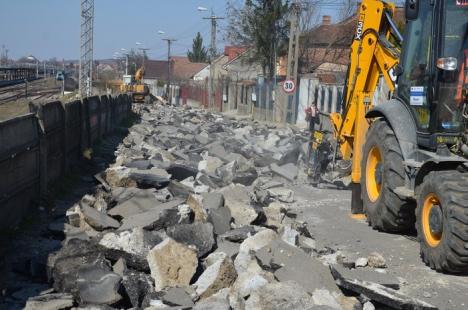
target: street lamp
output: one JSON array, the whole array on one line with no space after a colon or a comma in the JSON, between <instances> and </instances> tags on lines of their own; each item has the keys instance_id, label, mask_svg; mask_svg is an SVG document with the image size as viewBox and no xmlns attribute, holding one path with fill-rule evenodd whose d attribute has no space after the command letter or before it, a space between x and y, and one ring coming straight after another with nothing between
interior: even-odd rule
<instances>
[{"instance_id":1,"label":"street lamp","mask_svg":"<svg viewBox=\"0 0 468 310\"><path fill-rule=\"evenodd\" d=\"M127 50L125 48L121 48L121 51L126 52L123 54L125 54L126 60L126 64L125 68L126 67L125 71L125 75L128 75L128 53L126 53Z\"/></svg>"},{"instance_id":2,"label":"street lamp","mask_svg":"<svg viewBox=\"0 0 468 310\"><path fill-rule=\"evenodd\" d=\"M145 67L145 59L146 51L151 50L148 48L142 47L138 47L139 50L142 51L142 66ZM136 42L136 45L139 46L144 46L144 44L139 42Z\"/></svg>"},{"instance_id":3,"label":"street lamp","mask_svg":"<svg viewBox=\"0 0 468 310\"><path fill-rule=\"evenodd\" d=\"M40 78L39 77L39 61L35 56L31 55L27 57L28 60L35 61L36 63L36 79Z\"/></svg>"},{"instance_id":4,"label":"street lamp","mask_svg":"<svg viewBox=\"0 0 468 310\"><path fill-rule=\"evenodd\" d=\"M201 11L207 11L209 10L205 7L200 6L196 8L198 9L196 10Z\"/></svg>"}]
</instances>

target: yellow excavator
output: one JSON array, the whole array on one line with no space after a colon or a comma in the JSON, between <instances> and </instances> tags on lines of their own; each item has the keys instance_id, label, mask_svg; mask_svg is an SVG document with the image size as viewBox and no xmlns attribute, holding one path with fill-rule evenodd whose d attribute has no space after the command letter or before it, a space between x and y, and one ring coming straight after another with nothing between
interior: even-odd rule
<instances>
[{"instance_id":1,"label":"yellow excavator","mask_svg":"<svg viewBox=\"0 0 468 310\"><path fill-rule=\"evenodd\" d=\"M134 77L131 77L131 82L127 84L123 82L120 86L120 91L132 94L133 102L138 103L144 103L150 101L150 92L148 86L143 83L143 78L145 73L145 69L143 66L137 70Z\"/></svg>"},{"instance_id":2,"label":"yellow excavator","mask_svg":"<svg viewBox=\"0 0 468 310\"><path fill-rule=\"evenodd\" d=\"M425 263L438 271L452 273L468 272L468 102L467 97L468 75L468 0L405 0L405 35L401 35L393 19L395 5L378 0L363 0L360 4L356 31L351 48L350 61L345 88L342 113L330 115L337 144L337 151L344 160L352 161L352 214L365 214L369 224L375 229L391 233L408 231L416 226L421 256ZM378 93L377 88L387 91Z\"/></svg>"}]
</instances>

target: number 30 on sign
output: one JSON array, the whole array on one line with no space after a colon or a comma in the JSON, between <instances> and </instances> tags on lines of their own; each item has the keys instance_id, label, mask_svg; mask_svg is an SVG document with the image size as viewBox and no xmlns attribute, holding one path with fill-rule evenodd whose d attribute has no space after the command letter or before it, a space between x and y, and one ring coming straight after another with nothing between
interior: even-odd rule
<instances>
[{"instance_id":1,"label":"number 30 on sign","mask_svg":"<svg viewBox=\"0 0 468 310\"><path fill-rule=\"evenodd\" d=\"M285 93L291 94L292 93L296 90L296 86L294 81L292 80L286 80L283 85L283 89Z\"/></svg>"}]
</instances>

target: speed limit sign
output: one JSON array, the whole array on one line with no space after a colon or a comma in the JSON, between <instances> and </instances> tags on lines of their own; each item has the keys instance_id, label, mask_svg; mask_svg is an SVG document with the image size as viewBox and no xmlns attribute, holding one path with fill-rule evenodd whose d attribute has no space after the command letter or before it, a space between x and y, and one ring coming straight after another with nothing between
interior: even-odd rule
<instances>
[{"instance_id":1,"label":"speed limit sign","mask_svg":"<svg viewBox=\"0 0 468 310\"><path fill-rule=\"evenodd\" d=\"M293 93L296 89L296 86L295 81L291 80L286 80L283 84L283 89L285 93L289 94Z\"/></svg>"}]
</instances>

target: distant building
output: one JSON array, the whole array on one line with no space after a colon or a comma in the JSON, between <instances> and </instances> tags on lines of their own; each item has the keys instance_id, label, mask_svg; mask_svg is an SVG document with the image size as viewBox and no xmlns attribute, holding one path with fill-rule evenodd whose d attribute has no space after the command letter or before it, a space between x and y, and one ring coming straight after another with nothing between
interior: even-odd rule
<instances>
[{"instance_id":1,"label":"distant building","mask_svg":"<svg viewBox=\"0 0 468 310\"><path fill-rule=\"evenodd\" d=\"M300 73L313 73L322 65L326 63L330 64L343 65L343 72L346 72L346 66L349 65L350 49L355 33L357 22L357 13L339 23L332 23L331 17L327 15L322 17L322 23L318 26L311 30L302 34L301 38L300 63ZM396 8L394 19L398 25L402 27L405 21L404 16L404 8Z\"/></svg>"}]
</instances>

